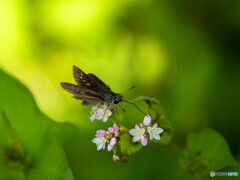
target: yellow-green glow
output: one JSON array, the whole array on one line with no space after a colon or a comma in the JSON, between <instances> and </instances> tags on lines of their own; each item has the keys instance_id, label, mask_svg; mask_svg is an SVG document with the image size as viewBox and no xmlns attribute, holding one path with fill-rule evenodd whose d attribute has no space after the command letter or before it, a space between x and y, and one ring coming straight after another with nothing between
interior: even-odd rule
<instances>
[{"instance_id":1,"label":"yellow-green glow","mask_svg":"<svg viewBox=\"0 0 240 180\"><path fill-rule=\"evenodd\" d=\"M159 41L150 36L140 36L136 38L134 35L124 30L115 33L114 21L125 9L131 3L127 1L118 1L114 2L109 0L100 1L96 0L86 1L88 0L77 1L73 0L67 1L48 1L34 5L35 10L27 12L29 7L25 6L21 1L15 3L6 0L0 2L0 12L1 24L0 33L1 41L0 62L3 68L15 76L29 88L33 94L41 110L54 119L58 121L72 121L84 125L87 121L80 121L81 117L87 118L82 112L86 111L86 108L81 106L80 102L73 99L71 94L67 93L60 87L59 83L65 81L75 83L72 74L72 65L76 65L83 69L87 73L91 72L97 75L107 83L116 92L120 92L138 82L144 87L151 87L156 81L160 81L167 65L166 56Z\"/></svg>"}]
</instances>

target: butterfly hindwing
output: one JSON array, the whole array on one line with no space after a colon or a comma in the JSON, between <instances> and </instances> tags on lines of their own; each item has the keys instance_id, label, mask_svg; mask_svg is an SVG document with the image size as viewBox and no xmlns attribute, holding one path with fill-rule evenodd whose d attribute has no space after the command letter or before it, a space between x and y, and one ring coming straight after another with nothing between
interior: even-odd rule
<instances>
[{"instance_id":1,"label":"butterfly hindwing","mask_svg":"<svg viewBox=\"0 0 240 180\"><path fill-rule=\"evenodd\" d=\"M99 93L87 88L82 86L76 85L69 83L62 82L61 84L62 88L69 92L70 93L74 95L72 96L76 99L85 101L90 102L92 102L89 104L97 104L103 101L104 101L104 97L100 94Z\"/></svg>"}]
</instances>

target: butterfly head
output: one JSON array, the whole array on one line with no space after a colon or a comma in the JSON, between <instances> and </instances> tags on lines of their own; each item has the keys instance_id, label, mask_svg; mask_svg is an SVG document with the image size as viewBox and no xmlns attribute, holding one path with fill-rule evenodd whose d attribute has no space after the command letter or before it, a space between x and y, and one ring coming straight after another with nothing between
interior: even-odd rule
<instances>
[{"instance_id":1,"label":"butterfly head","mask_svg":"<svg viewBox=\"0 0 240 180\"><path fill-rule=\"evenodd\" d=\"M115 94L113 102L113 104L117 105L118 104L122 101L123 96L119 94Z\"/></svg>"}]
</instances>

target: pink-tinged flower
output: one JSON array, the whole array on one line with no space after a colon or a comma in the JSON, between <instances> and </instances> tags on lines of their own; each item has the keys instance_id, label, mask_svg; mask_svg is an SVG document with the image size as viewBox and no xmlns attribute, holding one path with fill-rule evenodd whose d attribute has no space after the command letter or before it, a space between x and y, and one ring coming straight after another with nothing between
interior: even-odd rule
<instances>
[{"instance_id":1,"label":"pink-tinged flower","mask_svg":"<svg viewBox=\"0 0 240 180\"><path fill-rule=\"evenodd\" d=\"M112 134L114 131L112 127L109 127L108 130L108 132Z\"/></svg>"},{"instance_id":2,"label":"pink-tinged flower","mask_svg":"<svg viewBox=\"0 0 240 180\"><path fill-rule=\"evenodd\" d=\"M141 138L141 142L143 146L146 146L148 141L146 137L145 136L142 140Z\"/></svg>"},{"instance_id":3,"label":"pink-tinged flower","mask_svg":"<svg viewBox=\"0 0 240 180\"><path fill-rule=\"evenodd\" d=\"M91 121L93 122L96 118L93 114L90 118Z\"/></svg>"},{"instance_id":4,"label":"pink-tinged flower","mask_svg":"<svg viewBox=\"0 0 240 180\"><path fill-rule=\"evenodd\" d=\"M108 151L111 151L116 143L117 141L115 137L113 137L108 145Z\"/></svg>"},{"instance_id":5,"label":"pink-tinged flower","mask_svg":"<svg viewBox=\"0 0 240 180\"><path fill-rule=\"evenodd\" d=\"M99 113L99 109L97 104L96 106L93 107L91 113L90 112L91 116L90 119L93 123L94 120L100 118L98 117Z\"/></svg>"},{"instance_id":6,"label":"pink-tinged flower","mask_svg":"<svg viewBox=\"0 0 240 180\"><path fill-rule=\"evenodd\" d=\"M96 136L99 137L105 137L106 135L106 131L102 130L98 130L96 133Z\"/></svg>"},{"instance_id":7,"label":"pink-tinged flower","mask_svg":"<svg viewBox=\"0 0 240 180\"><path fill-rule=\"evenodd\" d=\"M105 149L105 147L106 139L103 137L99 137L95 138L91 141L97 145L97 150Z\"/></svg>"},{"instance_id":8,"label":"pink-tinged flower","mask_svg":"<svg viewBox=\"0 0 240 180\"><path fill-rule=\"evenodd\" d=\"M103 106L103 108L98 108L98 104L96 107L95 105L92 109L91 116L90 118L92 122L93 121L96 119L99 120L103 120L101 121L106 122L108 118L108 117L112 115L112 112L108 109L107 109L108 107L107 106Z\"/></svg>"},{"instance_id":9,"label":"pink-tinged flower","mask_svg":"<svg viewBox=\"0 0 240 180\"><path fill-rule=\"evenodd\" d=\"M152 126L154 127L148 127L147 130L150 136L150 140L152 140L154 137L156 140L160 140L160 136L159 133L160 135L163 131L163 129L157 127L157 123L156 123Z\"/></svg>"},{"instance_id":10,"label":"pink-tinged flower","mask_svg":"<svg viewBox=\"0 0 240 180\"><path fill-rule=\"evenodd\" d=\"M141 123L140 122L140 127L143 128L145 126Z\"/></svg>"},{"instance_id":11,"label":"pink-tinged flower","mask_svg":"<svg viewBox=\"0 0 240 180\"><path fill-rule=\"evenodd\" d=\"M119 160L119 157L115 155L113 155L113 161L115 162Z\"/></svg>"},{"instance_id":12,"label":"pink-tinged flower","mask_svg":"<svg viewBox=\"0 0 240 180\"><path fill-rule=\"evenodd\" d=\"M145 126L149 126L151 122L151 118L150 115L148 115L144 117L144 119L143 123Z\"/></svg>"},{"instance_id":13,"label":"pink-tinged flower","mask_svg":"<svg viewBox=\"0 0 240 180\"><path fill-rule=\"evenodd\" d=\"M144 137L145 129L143 128L139 128L139 126L137 125L135 125L135 129L130 129L129 131L130 135L135 136L133 138L133 142L136 142L140 140L141 138L141 140L145 138Z\"/></svg>"},{"instance_id":14,"label":"pink-tinged flower","mask_svg":"<svg viewBox=\"0 0 240 180\"><path fill-rule=\"evenodd\" d=\"M113 132L115 137L118 137L119 135L119 128L115 123L113 126Z\"/></svg>"}]
</instances>

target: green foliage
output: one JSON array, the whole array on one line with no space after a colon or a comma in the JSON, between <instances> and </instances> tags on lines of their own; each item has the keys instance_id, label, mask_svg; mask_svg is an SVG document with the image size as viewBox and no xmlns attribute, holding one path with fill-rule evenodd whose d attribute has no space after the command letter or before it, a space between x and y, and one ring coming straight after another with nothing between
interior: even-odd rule
<instances>
[{"instance_id":1,"label":"green foliage","mask_svg":"<svg viewBox=\"0 0 240 180\"><path fill-rule=\"evenodd\" d=\"M0 155L0 167L1 165L0 179L23 179L27 177L30 179L63 179L66 175L68 164L61 144L66 144L71 138L75 130L74 126L68 123L58 123L54 122L42 113L38 108L29 90L20 83L0 70L0 75L1 79L0 84L0 108L3 112L3 116L0 117L0 136L5 138L0 138L0 148L1 146Z\"/></svg>"},{"instance_id":2,"label":"green foliage","mask_svg":"<svg viewBox=\"0 0 240 180\"><path fill-rule=\"evenodd\" d=\"M36 158L34 161L34 168L28 173L29 179L40 180L44 179L48 180L55 179L63 179L66 175L68 168L68 163L63 150L61 146L61 143L55 137L50 135L51 133L49 135L47 132L43 140Z\"/></svg>"},{"instance_id":3,"label":"green foliage","mask_svg":"<svg viewBox=\"0 0 240 180\"><path fill-rule=\"evenodd\" d=\"M11 125L8 119L7 118L7 117L3 110L2 112L3 122L3 132L7 140L7 141L9 144L13 149L14 150L18 152L21 157L23 157L24 156L23 147L21 142Z\"/></svg>"},{"instance_id":4,"label":"green foliage","mask_svg":"<svg viewBox=\"0 0 240 180\"><path fill-rule=\"evenodd\" d=\"M181 166L189 173L193 175L203 175L207 174L211 171L216 171L229 166L236 166L237 164L232 155L225 139L216 131L212 129L206 129L201 132L197 134L189 134L187 140L187 150L185 155L185 159L181 161Z\"/></svg>"},{"instance_id":5,"label":"green foliage","mask_svg":"<svg viewBox=\"0 0 240 180\"><path fill-rule=\"evenodd\" d=\"M69 167L66 174L65 180L74 180L74 175L73 177L72 171Z\"/></svg>"},{"instance_id":6,"label":"green foliage","mask_svg":"<svg viewBox=\"0 0 240 180\"><path fill-rule=\"evenodd\" d=\"M120 136L120 141L119 139L118 145L120 146L121 154L123 155L127 155L125 156L131 155L139 151L143 147L141 143L133 143L132 138L129 134L124 134Z\"/></svg>"}]
</instances>

